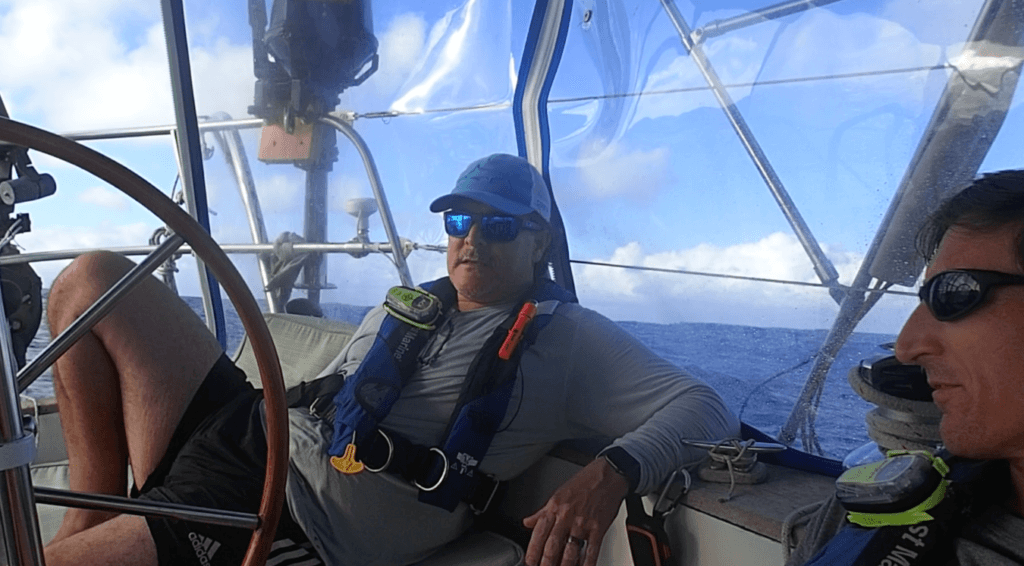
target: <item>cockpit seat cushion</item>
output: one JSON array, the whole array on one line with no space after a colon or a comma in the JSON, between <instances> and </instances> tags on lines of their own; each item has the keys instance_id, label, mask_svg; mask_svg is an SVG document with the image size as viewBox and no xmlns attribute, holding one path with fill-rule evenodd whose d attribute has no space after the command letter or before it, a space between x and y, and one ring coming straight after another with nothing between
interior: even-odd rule
<instances>
[{"instance_id":1,"label":"cockpit seat cushion","mask_svg":"<svg viewBox=\"0 0 1024 566\"><path fill-rule=\"evenodd\" d=\"M286 388L293 386L303 381L309 381L317 377L324 368L336 357L351 338L357 326L345 322L293 314L275 313L265 313L264 316L273 339L280 359ZM260 378L250 341L246 335L233 358L236 365L245 372L250 382L260 388Z\"/></svg>"},{"instance_id":2,"label":"cockpit seat cushion","mask_svg":"<svg viewBox=\"0 0 1024 566\"><path fill-rule=\"evenodd\" d=\"M33 464L30 468L31 479L33 486L46 487L60 489L69 489L69 469L66 460L42 464ZM36 504L39 520L40 534L44 544L49 542L58 531L66 511L66 507L44 504Z\"/></svg>"},{"instance_id":3,"label":"cockpit seat cushion","mask_svg":"<svg viewBox=\"0 0 1024 566\"><path fill-rule=\"evenodd\" d=\"M524 562L524 553L521 547L509 539L489 531L472 531L450 543L415 566L521 566Z\"/></svg>"}]
</instances>

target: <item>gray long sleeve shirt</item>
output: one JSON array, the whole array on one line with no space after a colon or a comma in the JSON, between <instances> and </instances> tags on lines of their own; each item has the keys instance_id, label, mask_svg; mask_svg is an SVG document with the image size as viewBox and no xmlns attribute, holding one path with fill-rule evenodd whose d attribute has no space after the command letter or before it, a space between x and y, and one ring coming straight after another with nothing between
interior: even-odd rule
<instances>
[{"instance_id":1,"label":"gray long sleeve shirt","mask_svg":"<svg viewBox=\"0 0 1024 566\"><path fill-rule=\"evenodd\" d=\"M702 458L702 452L684 447L681 438L715 440L738 435L739 423L713 389L655 354L606 317L575 304L562 304L521 360L520 373L505 419L479 469L502 480L515 478L561 440L599 436L612 439L640 463L639 492L651 491L674 470ZM416 489L390 475L363 473L349 477L334 471L326 461L330 430L301 410L292 410L292 461L288 487L290 509L323 556L338 564L399 564L416 562L468 529L471 519L464 503L453 514L418 502ZM381 426L420 444L433 447L441 441L470 364L482 344L514 304L453 313L420 353L421 364ZM379 307L368 314L351 341L325 373L343 369L351 373L367 353L385 313Z\"/></svg>"}]
</instances>

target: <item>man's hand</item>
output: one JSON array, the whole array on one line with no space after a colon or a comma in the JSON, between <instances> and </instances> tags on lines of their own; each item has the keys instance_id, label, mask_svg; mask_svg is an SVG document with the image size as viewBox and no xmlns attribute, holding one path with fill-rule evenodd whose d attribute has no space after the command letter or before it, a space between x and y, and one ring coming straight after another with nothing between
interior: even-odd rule
<instances>
[{"instance_id":1,"label":"man's hand","mask_svg":"<svg viewBox=\"0 0 1024 566\"><path fill-rule=\"evenodd\" d=\"M608 528L616 516L629 488L627 480L616 472L604 458L597 458L555 491L544 506L534 514L524 519L524 525L533 530L525 559L527 566L577 566L582 552L585 548L584 566L595 566L602 542Z\"/></svg>"}]
</instances>

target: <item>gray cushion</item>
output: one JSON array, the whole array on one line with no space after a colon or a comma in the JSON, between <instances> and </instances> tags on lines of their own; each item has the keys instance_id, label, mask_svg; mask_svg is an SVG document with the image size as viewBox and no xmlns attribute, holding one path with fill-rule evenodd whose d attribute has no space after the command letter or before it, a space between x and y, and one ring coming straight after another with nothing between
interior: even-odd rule
<instances>
[{"instance_id":1,"label":"gray cushion","mask_svg":"<svg viewBox=\"0 0 1024 566\"><path fill-rule=\"evenodd\" d=\"M523 564L524 552L518 545L509 539L495 533L487 531L470 533L453 541L425 560L421 562L416 566L518 566Z\"/></svg>"},{"instance_id":2,"label":"gray cushion","mask_svg":"<svg viewBox=\"0 0 1024 566\"><path fill-rule=\"evenodd\" d=\"M356 328L350 323L300 315L277 313L265 313L264 316L274 341L281 363L286 388L315 378L336 357L351 338ZM245 372L249 380L257 387L261 386L258 370L250 341L247 335L233 358L237 366Z\"/></svg>"},{"instance_id":3,"label":"gray cushion","mask_svg":"<svg viewBox=\"0 0 1024 566\"><path fill-rule=\"evenodd\" d=\"M34 464L30 467L31 478L33 486L39 486L60 489L68 489L69 483L69 469L66 461ZM44 544L49 542L58 531L66 511L64 507L37 503L36 507L38 512L40 532Z\"/></svg>"}]
</instances>

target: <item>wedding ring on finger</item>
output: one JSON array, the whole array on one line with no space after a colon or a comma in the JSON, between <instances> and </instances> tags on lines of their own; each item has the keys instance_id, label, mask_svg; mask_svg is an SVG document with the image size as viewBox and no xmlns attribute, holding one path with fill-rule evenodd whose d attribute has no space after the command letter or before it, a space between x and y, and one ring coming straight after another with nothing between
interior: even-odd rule
<instances>
[{"instance_id":1,"label":"wedding ring on finger","mask_svg":"<svg viewBox=\"0 0 1024 566\"><path fill-rule=\"evenodd\" d=\"M580 546L582 548L586 543L586 539L581 538L570 535L567 542L571 544L575 544Z\"/></svg>"}]
</instances>

